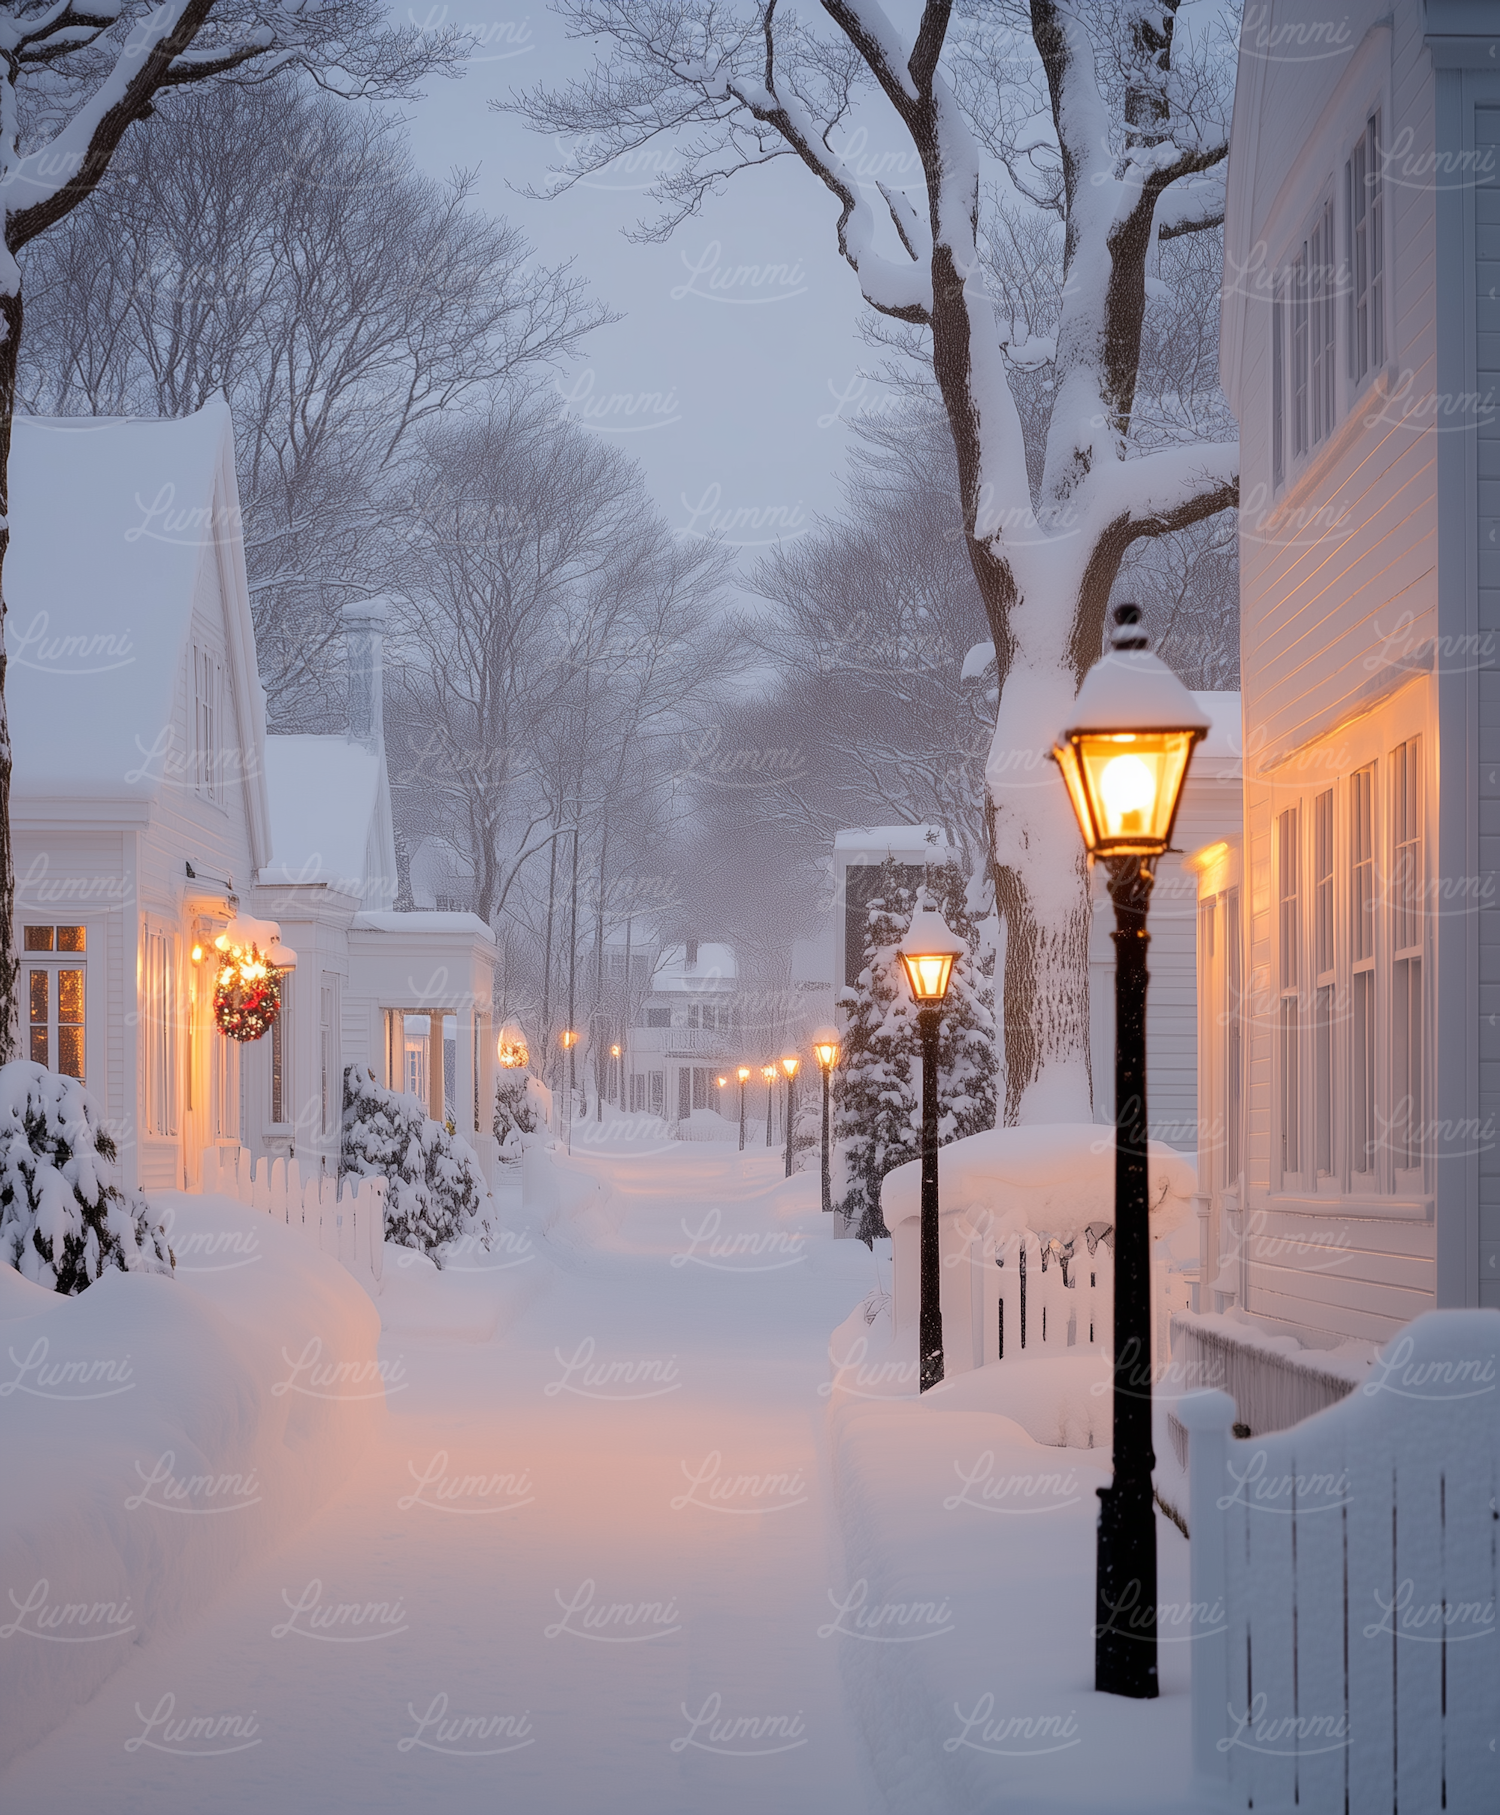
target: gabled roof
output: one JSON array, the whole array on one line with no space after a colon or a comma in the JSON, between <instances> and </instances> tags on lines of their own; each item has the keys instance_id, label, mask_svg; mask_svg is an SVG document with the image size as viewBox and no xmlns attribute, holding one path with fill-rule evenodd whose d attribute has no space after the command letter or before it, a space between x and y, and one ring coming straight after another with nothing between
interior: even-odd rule
<instances>
[{"instance_id":1,"label":"gabled roof","mask_svg":"<svg viewBox=\"0 0 1500 1815\"><path fill-rule=\"evenodd\" d=\"M263 768L264 720L244 566L230 410L221 397L181 420L17 417L10 466L12 538L5 568L10 723L15 753L13 792L18 800L144 805L156 801L193 759L174 739L174 691L183 672L199 578L205 562L215 562L222 596L228 677L242 749L242 784L255 861L270 856Z\"/></svg>"},{"instance_id":2,"label":"gabled roof","mask_svg":"<svg viewBox=\"0 0 1500 1815\"><path fill-rule=\"evenodd\" d=\"M266 770L271 814L273 857L258 873L261 884L326 885L353 896L368 908L389 908L395 900L396 878L393 836L383 753L336 735L274 735L266 737Z\"/></svg>"}]
</instances>

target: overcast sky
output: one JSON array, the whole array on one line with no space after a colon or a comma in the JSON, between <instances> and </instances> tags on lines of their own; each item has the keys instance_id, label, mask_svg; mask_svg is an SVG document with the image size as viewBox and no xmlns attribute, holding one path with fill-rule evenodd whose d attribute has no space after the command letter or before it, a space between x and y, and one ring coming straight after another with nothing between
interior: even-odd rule
<instances>
[{"instance_id":1,"label":"overcast sky","mask_svg":"<svg viewBox=\"0 0 1500 1815\"><path fill-rule=\"evenodd\" d=\"M477 200L521 225L548 261L573 256L599 297L624 318L591 338L586 359L557 381L558 399L636 456L668 521L681 531L705 531L733 521L725 536L753 560L757 546L805 531L817 513L835 509L847 435L841 419L880 395L872 382L859 394L858 374L879 361L857 336L862 307L855 279L835 249L836 202L789 160L743 175L664 245L631 244L620 231L653 211L646 171L617 171L552 201L531 200L518 191L539 186L567 150L488 107L492 97L585 70L593 54L588 41L569 41L549 11L457 0L445 16L483 40L463 81L433 81L426 99L409 110L417 156L432 174L477 166ZM441 6L409 14L416 23L441 23Z\"/></svg>"}]
</instances>

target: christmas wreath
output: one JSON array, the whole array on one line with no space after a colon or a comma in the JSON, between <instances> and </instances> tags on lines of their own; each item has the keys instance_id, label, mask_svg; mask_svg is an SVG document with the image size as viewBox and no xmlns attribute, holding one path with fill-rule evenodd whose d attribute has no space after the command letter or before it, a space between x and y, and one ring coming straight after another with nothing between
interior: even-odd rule
<instances>
[{"instance_id":1,"label":"christmas wreath","mask_svg":"<svg viewBox=\"0 0 1500 1815\"><path fill-rule=\"evenodd\" d=\"M213 1009L216 1024L226 1036L244 1042L258 1040L270 1029L280 1012L281 996L278 974L261 955L254 943L246 947L227 945L222 949L215 989Z\"/></svg>"}]
</instances>

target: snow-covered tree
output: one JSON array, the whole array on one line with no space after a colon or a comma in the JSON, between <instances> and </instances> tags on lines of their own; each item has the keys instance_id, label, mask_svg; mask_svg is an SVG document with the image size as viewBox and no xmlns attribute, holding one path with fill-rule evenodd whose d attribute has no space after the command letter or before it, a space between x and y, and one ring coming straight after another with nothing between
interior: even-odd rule
<instances>
[{"instance_id":1,"label":"snow-covered tree","mask_svg":"<svg viewBox=\"0 0 1500 1815\"><path fill-rule=\"evenodd\" d=\"M23 274L17 255L92 195L131 125L149 120L165 95L205 80L263 81L289 71L344 97L393 97L413 94L415 81L435 69L452 69L468 46L458 29L392 28L381 0L73 0L0 0L0 402L0 632L4 620L3 564L10 534L8 473L24 311ZM12 761L4 703L5 657L0 645L0 1062L12 1058L18 1047L20 966L14 943L14 869L8 817Z\"/></svg>"},{"instance_id":2,"label":"snow-covered tree","mask_svg":"<svg viewBox=\"0 0 1500 1815\"><path fill-rule=\"evenodd\" d=\"M826 31L770 0L740 8L714 0L554 0L573 34L608 41L585 77L517 102L535 126L574 148L556 186L564 189L670 133L677 153L654 190L664 213L640 233L664 238L740 171L790 158L836 203L836 245L872 311L920 331L952 436L966 544L989 622L999 700L988 770L996 903L1004 925L1005 1121L1088 1119L1087 885L1077 830L1046 757L1084 674L1100 653L1111 587L1132 544L1183 530L1237 503L1238 443L1205 435L1195 417L1134 433L1148 283L1162 241L1221 223L1232 59L1210 28L1194 35L1179 25L1180 0L1007 0L985 6L928 0L908 40L874 0L823 0ZM1062 280L1054 333L1044 336L997 309L984 259L984 152L1002 172L1016 208L1062 237ZM839 151L870 100L875 131L903 134L922 176L912 193L863 176ZM1051 364L1044 447L1033 482L1021 405L1027 372Z\"/></svg>"},{"instance_id":3,"label":"snow-covered tree","mask_svg":"<svg viewBox=\"0 0 1500 1815\"><path fill-rule=\"evenodd\" d=\"M231 402L258 665L274 730L343 729L342 602L389 587L387 527L410 503L404 459L421 424L502 380L570 353L584 334L608 319L569 264L544 264L518 228L473 206L468 174L437 182L416 169L404 125L380 110L350 106L301 83L209 84L172 99L146 132L127 134L98 190L26 253L27 314L19 383L23 406L37 414L186 415L221 389Z\"/></svg>"},{"instance_id":4,"label":"snow-covered tree","mask_svg":"<svg viewBox=\"0 0 1500 1815\"><path fill-rule=\"evenodd\" d=\"M868 909L864 965L856 986L842 995L848 1018L834 1085L833 1131L839 1147L844 1193L839 1207L866 1243L888 1233L880 1212L880 1182L893 1167L919 1157L921 1148L920 1039L917 1011L897 953L916 905L917 892L901 883L898 866L888 861ZM996 1056L990 921L975 918L970 901L971 882L956 862L930 866L925 887L950 927L967 944L969 956L955 964L939 1025L939 1141L940 1145L994 1125Z\"/></svg>"},{"instance_id":5,"label":"snow-covered tree","mask_svg":"<svg viewBox=\"0 0 1500 1815\"><path fill-rule=\"evenodd\" d=\"M153 1221L148 1202L137 1193L125 1194L114 1179L118 1151L81 1083L20 1059L0 1068L0 1263L11 1266L36 1283L70 1295L82 1291L108 1269L172 1274L175 1263L163 1226Z\"/></svg>"},{"instance_id":6,"label":"snow-covered tree","mask_svg":"<svg viewBox=\"0 0 1500 1815\"><path fill-rule=\"evenodd\" d=\"M384 1222L387 1239L426 1253L441 1267L444 1245L464 1235L486 1242L492 1225L492 1207L476 1153L443 1124L428 1118L418 1100L384 1089L366 1068L351 1064L345 1071L340 1171L388 1179Z\"/></svg>"},{"instance_id":7,"label":"snow-covered tree","mask_svg":"<svg viewBox=\"0 0 1500 1815\"><path fill-rule=\"evenodd\" d=\"M519 1143L519 1135L537 1132L538 1124L537 1108L529 1087L532 1081L529 1071L514 1067L498 1074L493 1119L493 1133L498 1143L513 1150Z\"/></svg>"}]
</instances>

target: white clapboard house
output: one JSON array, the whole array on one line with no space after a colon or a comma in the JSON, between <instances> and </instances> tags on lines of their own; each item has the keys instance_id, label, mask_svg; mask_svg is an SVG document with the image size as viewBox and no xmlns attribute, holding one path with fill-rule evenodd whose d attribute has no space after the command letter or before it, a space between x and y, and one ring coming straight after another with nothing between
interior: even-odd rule
<instances>
[{"instance_id":1,"label":"white clapboard house","mask_svg":"<svg viewBox=\"0 0 1500 1815\"><path fill-rule=\"evenodd\" d=\"M1233 1309L1313 1350L1384 1338L1430 1306L1500 1305L1500 861L1500 202L1500 11L1477 0L1365 0L1315 43L1309 6L1271 0L1241 46L1228 173L1221 376L1242 432L1242 677L1245 727L1244 836L1200 853L1202 1311Z\"/></svg>"},{"instance_id":2,"label":"white clapboard house","mask_svg":"<svg viewBox=\"0 0 1500 1815\"><path fill-rule=\"evenodd\" d=\"M116 1139L128 1181L155 1188L196 1184L205 1146L238 1146L331 1167L337 1163L342 1064L359 1061L397 1089L412 1084L492 1161L491 933L470 915L397 915L389 799L379 727L379 605L349 614L354 722L345 738L267 737L247 590L229 408L218 400L184 420L17 419L11 466L12 541L6 564L8 693L14 760L11 808L17 870L16 933L22 960L22 1048L41 1063L84 1079ZM214 939L236 923L277 922L288 963L281 1016L269 1035L243 1045L220 1034L213 1019ZM411 1067L412 1026L425 1030L426 1069Z\"/></svg>"}]
</instances>

